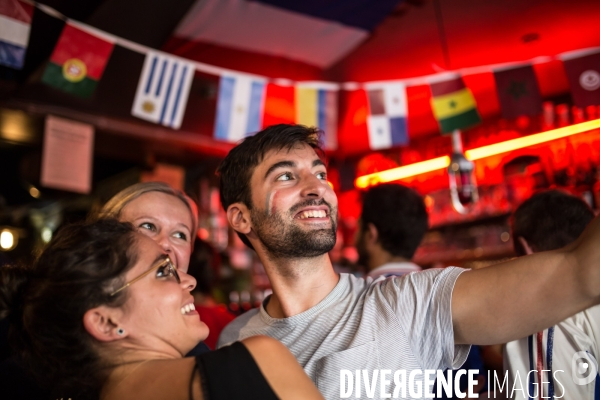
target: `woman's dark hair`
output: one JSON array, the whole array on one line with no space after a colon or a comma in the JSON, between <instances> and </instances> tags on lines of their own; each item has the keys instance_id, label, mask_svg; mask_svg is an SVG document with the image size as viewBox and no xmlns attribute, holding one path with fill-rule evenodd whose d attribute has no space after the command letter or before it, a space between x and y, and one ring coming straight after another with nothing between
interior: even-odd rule
<instances>
[{"instance_id":1,"label":"woman's dark hair","mask_svg":"<svg viewBox=\"0 0 600 400\"><path fill-rule=\"evenodd\" d=\"M131 225L110 219L64 226L31 266L7 266L0 268L0 318L10 318L9 338L14 350L26 369L41 381L66 391L70 398L96 397L106 377L109 365L99 357L96 347L97 341L84 329L83 320L85 312L100 305L119 306L126 301L126 291L111 297L110 293L124 282L124 275L137 261L135 250L135 231Z\"/></svg>"}]
</instances>

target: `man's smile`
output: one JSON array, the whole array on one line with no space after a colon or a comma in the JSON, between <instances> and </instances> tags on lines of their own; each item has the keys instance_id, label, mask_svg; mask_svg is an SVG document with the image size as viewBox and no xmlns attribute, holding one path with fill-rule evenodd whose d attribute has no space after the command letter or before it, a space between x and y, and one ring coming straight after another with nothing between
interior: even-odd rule
<instances>
[{"instance_id":1,"label":"man's smile","mask_svg":"<svg viewBox=\"0 0 600 400\"><path fill-rule=\"evenodd\" d=\"M329 208L325 206L315 207L306 208L298 212L294 217L296 219L317 219L321 220L325 219L329 219Z\"/></svg>"}]
</instances>

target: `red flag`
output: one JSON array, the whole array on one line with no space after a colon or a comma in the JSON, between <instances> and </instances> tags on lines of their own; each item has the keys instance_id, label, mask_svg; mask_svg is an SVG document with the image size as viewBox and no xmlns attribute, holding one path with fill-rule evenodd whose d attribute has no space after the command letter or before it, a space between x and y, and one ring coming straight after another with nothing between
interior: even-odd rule
<instances>
[{"instance_id":1,"label":"red flag","mask_svg":"<svg viewBox=\"0 0 600 400\"><path fill-rule=\"evenodd\" d=\"M275 84L269 83L266 89L263 120L263 128L272 125L283 123L295 123L295 107L294 98L295 90L294 86L280 86Z\"/></svg>"},{"instance_id":2,"label":"red flag","mask_svg":"<svg viewBox=\"0 0 600 400\"><path fill-rule=\"evenodd\" d=\"M497 94L501 107L503 117L507 119L513 119L522 115L539 115L542 111L542 101L536 77L532 66L528 65L521 67L494 71L494 76L496 83Z\"/></svg>"}]
</instances>

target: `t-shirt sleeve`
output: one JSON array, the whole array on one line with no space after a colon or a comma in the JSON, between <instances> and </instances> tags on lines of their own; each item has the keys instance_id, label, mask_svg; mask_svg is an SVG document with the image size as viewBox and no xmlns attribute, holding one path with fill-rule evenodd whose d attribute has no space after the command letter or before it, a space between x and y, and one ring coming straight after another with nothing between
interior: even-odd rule
<instances>
[{"instance_id":1,"label":"t-shirt sleeve","mask_svg":"<svg viewBox=\"0 0 600 400\"><path fill-rule=\"evenodd\" d=\"M379 287L397 318L401 328L405 333L411 349L423 369L437 369L458 368L464 363L469 351L470 345L455 345L451 310L453 288L457 278L465 270L457 267L450 267L443 269L431 269L399 277L389 278L379 283Z\"/></svg>"},{"instance_id":2,"label":"t-shirt sleeve","mask_svg":"<svg viewBox=\"0 0 600 400\"><path fill-rule=\"evenodd\" d=\"M250 336L253 336L260 333L245 335L242 332L247 326L252 317L256 315L258 311L257 309L252 309L254 310L250 310L236 318L228 324L222 330L217 343L217 348L221 348L225 346L229 345L236 341L238 341Z\"/></svg>"},{"instance_id":3,"label":"t-shirt sleeve","mask_svg":"<svg viewBox=\"0 0 600 400\"><path fill-rule=\"evenodd\" d=\"M240 331L243 326L238 320L234 320L227 325L221 332L218 339L217 346L218 349L229 345L238 340L240 335Z\"/></svg>"}]
</instances>

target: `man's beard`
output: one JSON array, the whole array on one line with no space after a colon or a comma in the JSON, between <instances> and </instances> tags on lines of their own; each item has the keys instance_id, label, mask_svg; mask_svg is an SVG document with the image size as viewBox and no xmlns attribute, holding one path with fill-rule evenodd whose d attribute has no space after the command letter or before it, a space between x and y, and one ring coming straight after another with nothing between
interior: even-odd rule
<instances>
[{"instance_id":1,"label":"man's beard","mask_svg":"<svg viewBox=\"0 0 600 400\"><path fill-rule=\"evenodd\" d=\"M300 208L326 204L329 208L329 216L331 223L331 227L326 229L311 229L305 230L296 224L288 222L277 212L270 215L266 211L253 209L251 213L251 222L256 234L271 257L276 258L310 258L319 256L328 252L334 247L336 240L337 208L333 208L323 200L310 200L293 206L287 213L291 219Z\"/></svg>"}]
</instances>

